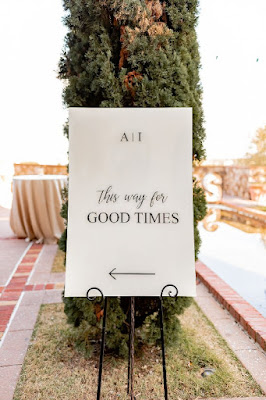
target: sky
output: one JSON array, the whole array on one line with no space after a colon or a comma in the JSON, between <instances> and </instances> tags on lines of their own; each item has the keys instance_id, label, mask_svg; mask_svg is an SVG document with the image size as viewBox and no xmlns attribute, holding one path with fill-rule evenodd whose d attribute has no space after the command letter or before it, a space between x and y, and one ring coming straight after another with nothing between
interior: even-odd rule
<instances>
[{"instance_id":1,"label":"sky","mask_svg":"<svg viewBox=\"0 0 266 400\"><path fill-rule=\"evenodd\" d=\"M249 149L249 144L257 129L266 125L266 0L200 0L200 12L198 30L198 35L202 63L201 78L204 93L203 102L205 117L206 138L205 145L208 158L213 159L237 158L243 156Z\"/></svg>"},{"instance_id":2,"label":"sky","mask_svg":"<svg viewBox=\"0 0 266 400\"><path fill-rule=\"evenodd\" d=\"M0 138L0 160L5 160L16 162L33 161L45 164L67 163L67 141L63 136L62 126L67 118L67 111L63 108L61 96L62 90L62 84L56 77L57 64L62 50L65 31L61 21L63 13L62 5L60 0L14 0L0 2L0 46L1 52L0 75L0 109L1 115Z\"/></svg>"},{"instance_id":3,"label":"sky","mask_svg":"<svg viewBox=\"0 0 266 400\"><path fill-rule=\"evenodd\" d=\"M66 31L61 22L63 14L61 0L13 0L0 2L0 46L1 52L0 75L0 109L1 115L0 138L0 167L5 161L9 163L31 161L46 164L67 163L67 142L62 133L62 127L67 117L67 110L63 107L61 98L62 84L56 77L57 64L63 45L63 39ZM266 0L200 0L200 15L197 29L202 63L201 79L204 92L203 103L207 138L205 144L208 159L225 159L242 157L248 150L250 141L257 128L266 125Z\"/></svg>"}]
</instances>

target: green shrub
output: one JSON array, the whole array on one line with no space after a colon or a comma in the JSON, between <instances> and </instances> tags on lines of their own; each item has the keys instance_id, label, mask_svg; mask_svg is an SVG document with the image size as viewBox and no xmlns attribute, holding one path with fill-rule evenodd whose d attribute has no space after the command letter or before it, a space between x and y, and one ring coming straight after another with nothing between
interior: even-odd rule
<instances>
[{"instance_id":1,"label":"green shrub","mask_svg":"<svg viewBox=\"0 0 266 400\"><path fill-rule=\"evenodd\" d=\"M85 107L193 107L193 150L192 159L200 160L204 157L203 142L204 137L202 104L201 99L202 92L199 77L200 60L195 29L197 21L197 0L96 0L63 0L66 13L65 24L68 29L65 40L65 48L59 63L59 78L66 82L63 97L66 106ZM96 300L92 303L80 298L64 298L65 309L69 322L80 327L82 346L89 331L91 339L96 339L100 336L101 316L101 306ZM127 350L129 302L129 298L110 298L109 303L106 344L108 348L116 351L120 354L125 354ZM136 298L136 333L140 343L156 343L160 336L158 325L158 298ZM177 316L192 302L189 298L179 297L177 301L168 297L164 300L165 316L166 343L174 342L178 335L179 323ZM206 206L203 191L194 184L195 251L197 256L200 243L197 222L203 218L206 212ZM62 216L67 219L67 195L65 191ZM65 251L67 235L65 230L60 241L60 248ZM63 131L68 137L68 128L67 123ZM82 341L82 331L85 335Z\"/></svg>"}]
</instances>

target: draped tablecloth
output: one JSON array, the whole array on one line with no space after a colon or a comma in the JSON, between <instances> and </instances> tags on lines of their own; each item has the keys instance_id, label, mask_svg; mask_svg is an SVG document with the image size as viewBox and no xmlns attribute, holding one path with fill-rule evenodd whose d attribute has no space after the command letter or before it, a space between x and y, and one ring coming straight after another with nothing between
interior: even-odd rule
<instances>
[{"instance_id":1,"label":"draped tablecloth","mask_svg":"<svg viewBox=\"0 0 266 400\"><path fill-rule=\"evenodd\" d=\"M13 179L13 199L10 217L10 225L15 234L21 238L27 238L31 240L36 239L41 242L50 243L56 242L60 237L64 229L64 221L60 215L61 203L61 191L67 182L67 176L61 175L26 175L24 176L15 176Z\"/></svg>"}]
</instances>

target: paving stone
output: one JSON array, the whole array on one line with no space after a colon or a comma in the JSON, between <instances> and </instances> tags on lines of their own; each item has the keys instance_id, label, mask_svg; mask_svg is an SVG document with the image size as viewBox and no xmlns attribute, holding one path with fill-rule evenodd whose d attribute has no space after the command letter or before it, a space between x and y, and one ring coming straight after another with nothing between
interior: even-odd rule
<instances>
[{"instance_id":1,"label":"paving stone","mask_svg":"<svg viewBox=\"0 0 266 400\"><path fill-rule=\"evenodd\" d=\"M28 330L33 330L35 325L40 307L40 304L32 304L30 305L20 306L17 311L13 319L10 324L9 331Z\"/></svg>"},{"instance_id":2,"label":"paving stone","mask_svg":"<svg viewBox=\"0 0 266 400\"><path fill-rule=\"evenodd\" d=\"M53 283L49 283L45 285L45 290L50 290L55 289L55 284Z\"/></svg>"},{"instance_id":3,"label":"paving stone","mask_svg":"<svg viewBox=\"0 0 266 400\"><path fill-rule=\"evenodd\" d=\"M252 306L240 296L214 272L200 261L196 262L196 272L198 280L202 281L208 289L218 301L222 305L228 310L235 320L239 322L252 338L260 345L263 350L266 350L266 325L265 318ZM202 295L199 284L199 293Z\"/></svg>"},{"instance_id":4,"label":"paving stone","mask_svg":"<svg viewBox=\"0 0 266 400\"><path fill-rule=\"evenodd\" d=\"M26 285L24 290L27 291L32 291L34 287L34 285Z\"/></svg>"},{"instance_id":5,"label":"paving stone","mask_svg":"<svg viewBox=\"0 0 266 400\"><path fill-rule=\"evenodd\" d=\"M252 376L256 379L257 383L261 386L262 390L266 393L266 358L264 353L259 349L255 350L236 350L235 353L244 366L248 367L248 369Z\"/></svg>"},{"instance_id":6,"label":"paving stone","mask_svg":"<svg viewBox=\"0 0 266 400\"><path fill-rule=\"evenodd\" d=\"M13 332L8 331L7 335L6 335L2 346L0 349L0 366L6 366L13 365L22 364L32 335L32 330L23 330L19 331L11 331Z\"/></svg>"},{"instance_id":7,"label":"paving stone","mask_svg":"<svg viewBox=\"0 0 266 400\"><path fill-rule=\"evenodd\" d=\"M228 313L226 310L223 310L224 314L229 316L231 318L224 318L220 317L216 318L211 317L216 314L220 315L221 306L214 300L213 295L209 293L207 288L202 284L201 292L205 291L205 295L195 299L207 317L211 320L218 331L235 353L244 366L251 374L257 383L261 386L262 390L266 393L266 359L265 354L262 349L249 338L247 334L234 320Z\"/></svg>"},{"instance_id":8,"label":"paving stone","mask_svg":"<svg viewBox=\"0 0 266 400\"><path fill-rule=\"evenodd\" d=\"M10 276L19 260L29 245L24 240L18 239L12 240L0 240L0 285L5 285Z\"/></svg>"},{"instance_id":9,"label":"paving stone","mask_svg":"<svg viewBox=\"0 0 266 400\"><path fill-rule=\"evenodd\" d=\"M65 283L60 282L62 283L56 283L55 285L55 289L59 289L63 290L65 285L63 284Z\"/></svg>"},{"instance_id":10,"label":"paving stone","mask_svg":"<svg viewBox=\"0 0 266 400\"><path fill-rule=\"evenodd\" d=\"M229 313L221 307L208 291L205 288L207 296L203 299L198 297L196 301L206 315L211 320L218 331L223 331L223 335L226 341L230 341L230 347L234 350L247 350L251 349L256 350L257 346L241 328L235 321Z\"/></svg>"},{"instance_id":11,"label":"paving stone","mask_svg":"<svg viewBox=\"0 0 266 400\"><path fill-rule=\"evenodd\" d=\"M48 245L44 244L43 247L42 252L41 252L37 262L35 270L31 278L33 282L38 282L36 281L35 280L35 274L42 273L48 273L50 274L51 269L58 247L56 244L52 244Z\"/></svg>"},{"instance_id":12,"label":"paving stone","mask_svg":"<svg viewBox=\"0 0 266 400\"><path fill-rule=\"evenodd\" d=\"M12 300L8 301L9 300L2 301L2 299L0 299L0 306L16 305L17 301L16 300Z\"/></svg>"},{"instance_id":13,"label":"paving stone","mask_svg":"<svg viewBox=\"0 0 266 400\"><path fill-rule=\"evenodd\" d=\"M36 291L44 290L45 288L45 284L36 284L34 288L35 292Z\"/></svg>"},{"instance_id":14,"label":"paving stone","mask_svg":"<svg viewBox=\"0 0 266 400\"><path fill-rule=\"evenodd\" d=\"M2 304L7 301L9 302L12 301L17 301L19 298L21 294L21 292L3 292L0 299L1 304Z\"/></svg>"},{"instance_id":15,"label":"paving stone","mask_svg":"<svg viewBox=\"0 0 266 400\"><path fill-rule=\"evenodd\" d=\"M15 365L11 366L4 366L0 367L0 392L1 400L12 400L21 369L21 365Z\"/></svg>"},{"instance_id":16,"label":"paving stone","mask_svg":"<svg viewBox=\"0 0 266 400\"><path fill-rule=\"evenodd\" d=\"M43 304L61 303L62 303L62 290L48 290L47 292L46 290L43 298Z\"/></svg>"},{"instance_id":17,"label":"paving stone","mask_svg":"<svg viewBox=\"0 0 266 400\"><path fill-rule=\"evenodd\" d=\"M12 313L12 312L14 309L15 305L9 305L11 304L6 305L2 305L0 301L0 313L6 311L8 311Z\"/></svg>"},{"instance_id":18,"label":"paving stone","mask_svg":"<svg viewBox=\"0 0 266 400\"><path fill-rule=\"evenodd\" d=\"M206 293L206 287L200 282L202 281L199 281L196 287L197 297L197 298L204 297L209 297L209 295L208 290Z\"/></svg>"},{"instance_id":19,"label":"paving stone","mask_svg":"<svg viewBox=\"0 0 266 400\"><path fill-rule=\"evenodd\" d=\"M49 282L53 283L64 282L65 282L65 274L64 272L62 273L51 273L49 278Z\"/></svg>"},{"instance_id":20,"label":"paving stone","mask_svg":"<svg viewBox=\"0 0 266 400\"><path fill-rule=\"evenodd\" d=\"M36 284L45 283L49 281L50 273L48 272L44 272L34 271L33 275L32 276L29 281L30 284Z\"/></svg>"},{"instance_id":21,"label":"paving stone","mask_svg":"<svg viewBox=\"0 0 266 400\"><path fill-rule=\"evenodd\" d=\"M21 306L29 306L34 304L37 305L41 305L44 293L44 291L39 291L33 292L35 291L31 291L29 292L24 292L20 305Z\"/></svg>"},{"instance_id":22,"label":"paving stone","mask_svg":"<svg viewBox=\"0 0 266 400\"><path fill-rule=\"evenodd\" d=\"M197 303L201 306L199 307L204 307L204 310L208 310L208 314L212 321L222 319L229 319L230 321L231 317L230 314L226 313L224 309L219 304L217 308L217 302L204 286L205 285L201 284L197 286ZM202 294L203 292L202 288L203 289L205 290L205 295L198 296L198 292L200 288ZM206 297L208 300L208 302L206 302Z\"/></svg>"},{"instance_id":23,"label":"paving stone","mask_svg":"<svg viewBox=\"0 0 266 400\"><path fill-rule=\"evenodd\" d=\"M7 323L3 323L3 325L0 325L0 332L3 333L4 333L7 326Z\"/></svg>"},{"instance_id":24,"label":"paving stone","mask_svg":"<svg viewBox=\"0 0 266 400\"><path fill-rule=\"evenodd\" d=\"M257 346L254 342L245 332L241 331L241 327L232 319L228 319L224 320L219 320L213 321L215 327L219 330L223 330L223 335L226 340L226 341L230 341L230 346L234 351L239 350L257 350Z\"/></svg>"}]
</instances>

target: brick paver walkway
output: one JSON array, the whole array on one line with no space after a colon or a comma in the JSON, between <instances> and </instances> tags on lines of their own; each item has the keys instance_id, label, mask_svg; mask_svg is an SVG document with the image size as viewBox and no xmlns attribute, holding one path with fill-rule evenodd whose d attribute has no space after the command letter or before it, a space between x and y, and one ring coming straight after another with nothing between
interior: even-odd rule
<instances>
[{"instance_id":1,"label":"brick paver walkway","mask_svg":"<svg viewBox=\"0 0 266 400\"><path fill-rule=\"evenodd\" d=\"M25 291L32 291L53 290L63 289L64 274L59 274L61 275L49 273L51 268L57 247L56 245L47 246L40 244L31 243L23 253L15 267L11 273L5 285L0 287L0 338L4 335L12 316L13 311L18 303L20 298ZM4 267L5 253L0 253L4 255L0 257L0 262ZM7 243L5 247L5 251L12 251L10 243ZM44 267L48 272L42 272Z\"/></svg>"},{"instance_id":2,"label":"brick paver walkway","mask_svg":"<svg viewBox=\"0 0 266 400\"><path fill-rule=\"evenodd\" d=\"M10 211L0 206L0 340L7 331L15 309L19 302L24 292L32 291L53 290L62 290L64 283L64 274L55 274L51 273L51 269L57 248L57 245L47 245L32 243L27 243L25 240L16 238L9 226L9 217Z\"/></svg>"},{"instance_id":3,"label":"brick paver walkway","mask_svg":"<svg viewBox=\"0 0 266 400\"><path fill-rule=\"evenodd\" d=\"M64 274L59 273L55 274L50 272L57 249L57 245L45 245L25 242L25 240L16 238L11 230L9 226L9 211L0 207L0 341L0 400L12 400L17 381L20 373L23 362L33 331L41 304L61 302L61 295L64 284Z\"/></svg>"}]
</instances>

